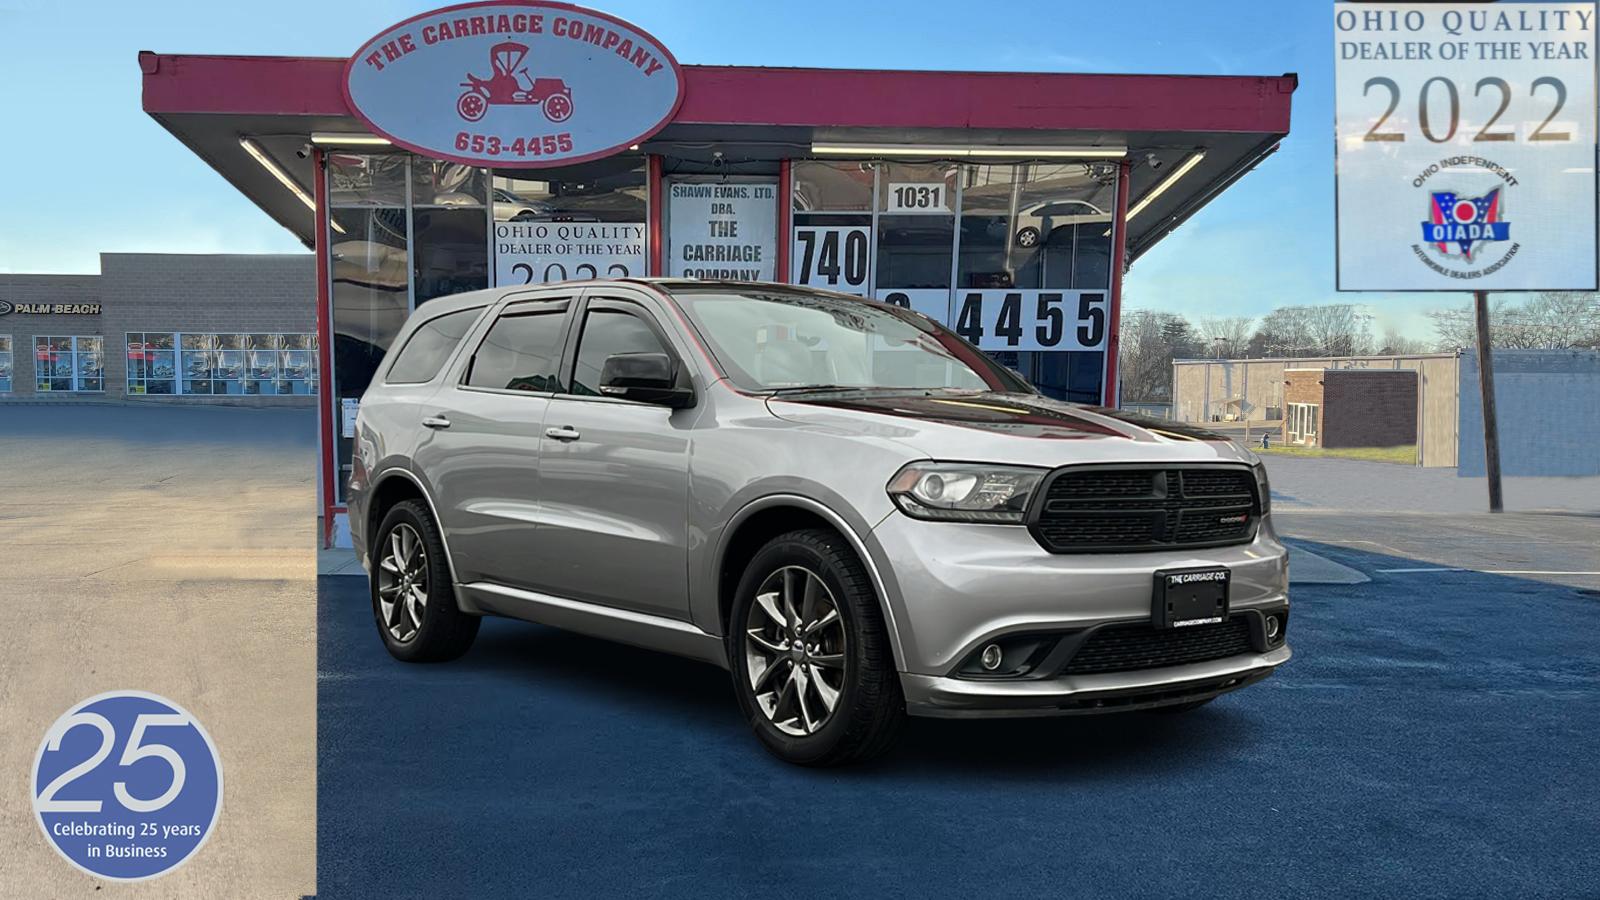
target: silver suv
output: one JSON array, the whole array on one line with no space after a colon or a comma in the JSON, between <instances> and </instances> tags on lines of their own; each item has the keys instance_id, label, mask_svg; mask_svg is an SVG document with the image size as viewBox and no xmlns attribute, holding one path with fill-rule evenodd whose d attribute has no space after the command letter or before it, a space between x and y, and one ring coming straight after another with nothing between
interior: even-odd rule
<instances>
[{"instance_id":1,"label":"silver suv","mask_svg":"<svg viewBox=\"0 0 1600 900\"><path fill-rule=\"evenodd\" d=\"M908 714L951 717L1190 709L1265 677L1288 659L1287 552L1272 530L1266 473L1250 451L1206 431L1048 399L947 329L909 310L840 294L766 284L630 279L489 290L432 301L412 315L361 402L348 504L352 536L369 574L377 628L389 652L402 661L449 660L469 648L483 615L510 616L704 660L731 670L739 704L766 748L789 762L822 766L860 760L887 750Z\"/></svg>"}]
</instances>

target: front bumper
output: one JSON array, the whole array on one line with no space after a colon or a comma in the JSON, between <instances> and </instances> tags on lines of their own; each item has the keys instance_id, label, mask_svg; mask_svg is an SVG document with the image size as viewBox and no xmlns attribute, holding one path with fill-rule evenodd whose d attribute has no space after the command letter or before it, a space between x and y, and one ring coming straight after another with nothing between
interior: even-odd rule
<instances>
[{"instance_id":1,"label":"front bumper","mask_svg":"<svg viewBox=\"0 0 1600 900\"><path fill-rule=\"evenodd\" d=\"M1207 699L1258 682L1291 657L1291 649L1286 644L1264 653L1245 654L1201 663L1117 673L1067 676L1048 680L976 680L902 673L901 681L909 715L950 718L1042 716L1112 712L1172 705Z\"/></svg>"},{"instance_id":2,"label":"front bumper","mask_svg":"<svg viewBox=\"0 0 1600 900\"><path fill-rule=\"evenodd\" d=\"M1283 638L1268 640L1261 629L1269 612L1288 612L1288 555L1265 516L1250 543L1214 548L1177 548L1135 553L1050 554L1021 527L927 522L894 512L875 528L867 545L883 581L888 623L910 714L931 716L1044 715L1170 705L1214 696L1261 679L1291 657ZM1154 573L1161 570L1222 565L1230 571L1229 619L1249 622L1251 640L1221 649L1217 658L1205 659L1203 654L1124 671L1069 671L1065 664L1069 640L1061 635L1084 635L1109 626L1134 627L1151 621ZM1063 653L1036 659L1029 670L1014 677L974 677L969 663L988 643L1023 644L1040 635L1047 650L1058 639Z\"/></svg>"}]
</instances>

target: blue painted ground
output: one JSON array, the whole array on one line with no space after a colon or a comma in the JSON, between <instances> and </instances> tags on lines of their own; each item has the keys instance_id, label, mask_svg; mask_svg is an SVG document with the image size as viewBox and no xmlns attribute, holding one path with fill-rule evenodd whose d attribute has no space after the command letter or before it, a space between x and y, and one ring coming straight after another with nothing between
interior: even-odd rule
<instances>
[{"instance_id":1,"label":"blue painted ground","mask_svg":"<svg viewBox=\"0 0 1600 900\"><path fill-rule=\"evenodd\" d=\"M318 888L321 897L871 896L1598 897L1600 886L1600 597L1567 587L1472 572L1439 576L1377 575L1370 585L1297 588L1290 637L1297 657L1273 678L1194 713L997 722L915 721L899 751L872 767L820 772L787 767L764 754L739 718L725 673L711 667L519 623L489 620L470 655L455 663L422 667L390 661L374 631L361 578L322 578L320 612ZM1370 571L1411 561L1307 545Z\"/></svg>"}]
</instances>

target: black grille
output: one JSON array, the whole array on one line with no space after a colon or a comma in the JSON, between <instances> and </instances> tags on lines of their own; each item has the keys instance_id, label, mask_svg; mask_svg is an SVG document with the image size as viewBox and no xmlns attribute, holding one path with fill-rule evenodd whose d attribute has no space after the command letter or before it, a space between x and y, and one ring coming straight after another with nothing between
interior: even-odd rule
<instances>
[{"instance_id":1,"label":"black grille","mask_svg":"<svg viewBox=\"0 0 1600 900\"><path fill-rule=\"evenodd\" d=\"M1050 552L1061 553L1152 550L1170 546L1204 547L1248 542L1254 536L1258 509L1255 476L1245 467L1181 468L1139 468L1090 466L1059 469L1048 478L1030 526L1037 541Z\"/></svg>"},{"instance_id":2,"label":"black grille","mask_svg":"<svg viewBox=\"0 0 1600 900\"><path fill-rule=\"evenodd\" d=\"M1235 616L1221 623L1169 629L1156 629L1146 624L1106 626L1092 632L1064 669L1062 674L1086 674L1118 672L1178 665L1219 659L1252 651L1249 625L1246 616Z\"/></svg>"}]
</instances>

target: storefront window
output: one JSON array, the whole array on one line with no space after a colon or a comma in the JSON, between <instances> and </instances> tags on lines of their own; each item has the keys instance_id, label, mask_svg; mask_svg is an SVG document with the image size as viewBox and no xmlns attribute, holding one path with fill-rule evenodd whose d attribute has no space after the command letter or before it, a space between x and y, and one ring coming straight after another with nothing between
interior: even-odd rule
<instances>
[{"instance_id":1,"label":"storefront window","mask_svg":"<svg viewBox=\"0 0 1600 900\"><path fill-rule=\"evenodd\" d=\"M336 152L326 156L330 207L404 207L406 202L407 157L403 155L359 154Z\"/></svg>"},{"instance_id":2,"label":"storefront window","mask_svg":"<svg viewBox=\"0 0 1600 900\"><path fill-rule=\"evenodd\" d=\"M360 397L411 310L411 262L408 256L409 212L406 205L408 164L406 156L335 153L326 157L330 207L329 261L335 383L331 388L333 404ZM342 469L349 469L350 441L340 436L338 454ZM335 481L343 485L343 474Z\"/></svg>"},{"instance_id":3,"label":"storefront window","mask_svg":"<svg viewBox=\"0 0 1600 900\"><path fill-rule=\"evenodd\" d=\"M316 393L316 372L315 334L239 333L128 333L127 376L128 394L235 395L305 395ZM183 375L175 379L175 360Z\"/></svg>"},{"instance_id":4,"label":"storefront window","mask_svg":"<svg viewBox=\"0 0 1600 900\"><path fill-rule=\"evenodd\" d=\"M870 297L917 311L951 327L1054 397L1096 403L1101 395L1111 279L1112 217L1117 168L1107 162L964 165L948 162L796 161L793 166L792 282Z\"/></svg>"},{"instance_id":5,"label":"storefront window","mask_svg":"<svg viewBox=\"0 0 1600 900\"><path fill-rule=\"evenodd\" d=\"M487 244L488 226L484 200L487 178L486 170L459 164L413 157L411 162L412 182L412 293L414 306L435 298L489 287Z\"/></svg>"},{"instance_id":6,"label":"storefront window","mask_svg":"<svg viewBox=\"0 0 1600 900\"><path fill-rule=\"evenodd\" d=\"M948 163L922 164L884 163L879 166L877 197L878 220L875 253L874 297L921 312L941 322L948 322L959 167Z\"/></svg>"},{"instance_id":7,"label":"storefront window","mask_svg":"<svg viewBox=\"0 0 1600 900\"><path fill-rule=\"evenodd\" d=\"M873 202L877 168L871 162L836 162L796 161L792 167L793 239L791 247L791 282L862 296L871 295Z\"/></svg>"},{"instance_id":8,"label":"storefront window","mask_svg":"<svg viewBox=\"0 0 1600 900\"><path fill-rule=\"evenodd\" d=\"M1079 402L1097 402L1101 396L1107 324L1116 169L1108 164L1075 162L969 166L963 168L956 287L950 314L953 328L1023 374L1051 396Z\"/></svg>"},{"instance_id":9,"label":"storefront window","mask_svg":"<svg viewBox=\"0 0 1600 900\"><path fill-rule=\"evenodd\" d=\"M35 341L36 392L100 392L104 391L103 372L103 342L100 336L36 336Z\"/></svg>"},{"instance_id":10,"label":"storefront window","mask_svg":"<svg viewBox=\"0 0 1600 900\"><path fill-rule=\"evenodd\" d=\"M643 157L623 156L582 165L534 172L504 170L494 174L491 191L494 225L493 256L494 284L498 286L593 278L642 277L647 273L647 175Z\"/></svg>"},{"instance_id":11,"label":"storefront window","mask_svg":"<svg viewBox=\"0 0 1600 900\"><path fill-rule=\"evenodd\" d=\"M127 333L127 394L132 395L156 394L169 395L176 393L176 342L174 333Z\"/></svg>"},{"instance_id":12,"label":"storefront window","mask_svg":"<svg viewBox=\"0 0 1600 900\"><path fill-rule=\"evenodd\" d=\"M0 335L0 393L9 393L13 391L13 368L12 339L10 335Z\"/></svg>"}]
</instances>

